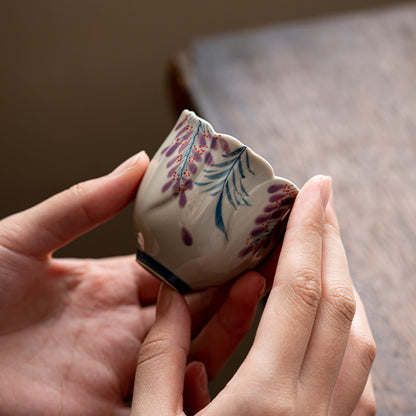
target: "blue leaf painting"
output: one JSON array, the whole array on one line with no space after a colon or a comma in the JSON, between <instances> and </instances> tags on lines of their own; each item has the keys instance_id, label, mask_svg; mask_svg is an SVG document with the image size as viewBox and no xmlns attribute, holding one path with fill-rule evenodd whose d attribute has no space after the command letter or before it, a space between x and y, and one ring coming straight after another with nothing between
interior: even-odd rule
<instances>
[{"instance_id":1,"label":"blue leaf painting","mask_svg":"<svg viewBox=\"0 0 416 416\"><path fill-rule=\"evenodd\" d=\"M195 185L205 188L203 192L207 192L214 197L218 197L215 212L215 226L222 231L228 241L228 237L223 216L223 205L227 203L236 211L241 205L250 206L247 200L249 195L243 184L245 178L249 175L255 175L250 166L249 158L246 145L222 156L223 160L204 169L204 175L205 180L200 182L195 182Z\"/></svg>"}]
</instances>

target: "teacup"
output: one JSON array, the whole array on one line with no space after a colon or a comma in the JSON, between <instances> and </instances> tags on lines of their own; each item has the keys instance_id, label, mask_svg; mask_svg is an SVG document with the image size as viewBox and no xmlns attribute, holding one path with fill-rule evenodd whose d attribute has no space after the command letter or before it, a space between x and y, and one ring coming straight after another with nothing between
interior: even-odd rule
<instances>
[{"instance_id":1,"label":"teacup","mask_svg":"<svg viewBox=\"0 0 416 416\"><path fill-rule=\"evenodd\" d=\"M228 135L216 133L211 125L191 111L184 110L173 129L153 158L140 185L135 202L134 219L138 242L137 261L156 276L182 293L222 284L235 278L243 272L256 266L266 258L284 231L287 218L299 189L287 179L275 176L269 163L235 138Z\"/></svg>"}]
</instances>

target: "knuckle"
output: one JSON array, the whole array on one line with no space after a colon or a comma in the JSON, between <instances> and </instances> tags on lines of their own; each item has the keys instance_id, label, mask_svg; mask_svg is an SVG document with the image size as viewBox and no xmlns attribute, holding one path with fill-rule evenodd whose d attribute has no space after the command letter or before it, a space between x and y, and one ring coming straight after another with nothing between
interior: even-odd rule
<instances>
[{"instance_id":1,"label":"knuckle","mask_svg":"<svg viewBox=\"0 0 416 416\"><path fill-rule=\"evenodd\" d=\"M308 307L316 308L320 301L322 292L320 278L320 272L312 268L310 269L304 269L299 273L295 274L293 278L290 282L290 285L295 297Z\"/></svg>"},{"instance_id":2,"label":"knuckle","mask_svg":"<svg viewBox=\"0 0 416 416\"><path fill-rule=\"evenodd\" d=\"M369 372L374 361L376 356L377 350L376 344L373 338L374 337L369 337L361 341L362 359L363 363L365 367L368 371Z\"/></svg>"},{"instance_id":3,"label":"knuckle","mask_svg":"<svg viewBox=\"0 0 416 416\"><path fill-rule=\"evenodd\" d=\"M138 367L145 366L143 365L154 367L152 366L157 366L161 363L166 362L164 358L168 359L170 354L171 349L169 347L169 339L167 335L159 335L158 337L144 342L140 349L137 364Z\"/></svg>"},{"instance_id":4,"label":"knuckle","mask_svg":"<svg viewBox=\"0 0 416 416\"><path fill-rule=\"evenodd\" d=\"M369 373L376 356L377 350L376 344L371 334L367 334L365 335L361 335L355 342L355 346L356 354L359 360L367 373Z\"/></svg>"},{"instance_id":5,"label":"knuckle","mask_svg":"<svg viewBox=\"0 0 416 416\"><path fill-rule=\"evenodd\" d=\"M65 191L71 199L75 200L82 214L86 219L88 223L95 223L96 221L91 211L85 203L85 198L88 192L88 187L85 182L81 182L72 186Z\"/></svg>"},{"instance_id":6,"label":"knuckle","mask_svg":"<svg viewBox=\"0 0 416 416\"><path fill-rule=\"evenodd\" d=\"M66 191L70 193L72 197L79 198L85 193L85 184L82 182L71 186L71 187Z\"/></svg>"},{"instance_id":7,"label":"knuckle","mask_svg":"<svg viewBox=\"0 0 416 416\"><path fill-rule=\"evenodd\" d=\"M335 238L336 239L341 239L340 231L335 225L328 223L326 223L323 231L325 237L331 239Z\"/></svg>"},{"instance_id":8,"label":"knuckle","mask_svg":"<svg viewBox=\"0 0 416 416\"><path fill-rule=\"evenodd\" d=\"M367 416L375 416L377 412L377 406L376 401L374 396L370 397L366 397L362 396L358 404L356 409L357 413Z\"/></svg>"},{"instance_id":9,"label":"knuckle","mask_svg":"<svg viewBox=\"0 0 416 416\"><path fill-rule=\"evenodd\" d=\"M377 407L375 399L370 401L368 401L364 406L364 414L370 416L375 416L377 412Z\"/></svg>"},{"instance_id":10,"label":"knuckle","mask_svg":"<svg viewBox=\"0 0 416 416\"><path fill-rule=\"evenodd\" d=\"M322 217L317 217L309 216L311 217L307 217L304 221L304 227L306 234L313 235L321 235L323 226Z\"/></svg>"},{"instance_id":11,"label":"knuckle","mask_svg":"<svg viewBox=\"0 0 416 416\"><path fill-rule=\"evenodd\" d=\"M345 287L338 287L331 290L331 293L328 294L328 300L337 319L350 324L355 316L356 308L356 303L354 294L352 289Z\"/></svg>"}]
</instances>

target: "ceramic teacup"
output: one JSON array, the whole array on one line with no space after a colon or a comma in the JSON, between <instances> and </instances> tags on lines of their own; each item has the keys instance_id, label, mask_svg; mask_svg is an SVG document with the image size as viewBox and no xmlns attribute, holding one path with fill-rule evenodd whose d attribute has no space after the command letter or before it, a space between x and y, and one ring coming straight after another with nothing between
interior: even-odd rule
<instances>
[{"instance_id":1,"label":"ceramic teacup","mask_svg":"<svg viewBox=\"0 0 416 416\"><path fill-rule=\"evenodd\" d=\"M138 243L137 260L144 267L182 293L221 284L231 280L243 272L258 265L269 254L285 227L286 220L299 189L287 179L274 176L273 169L265 160L235 138L224 134L217 134L209 123L188 110L184 110L170 134L152 159L138 190L134 210L134 219Z\"/></svg>"}]
</instances>

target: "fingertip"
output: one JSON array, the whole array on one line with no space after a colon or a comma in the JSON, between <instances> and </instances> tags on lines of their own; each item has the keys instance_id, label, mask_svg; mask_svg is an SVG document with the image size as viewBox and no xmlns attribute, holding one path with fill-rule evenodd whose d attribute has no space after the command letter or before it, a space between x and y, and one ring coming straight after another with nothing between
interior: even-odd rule
<instances>
[{"instance_id":1,"label":"fingertip","mask_svg":"<svg viewBox=\"0 0 416 416\"><path fill-rule=\"evenodd\" d=\"M177 319L181 318L185 324L185 320L188 327L190 325L190 315L188 306L183 296L174 289L164 282L163 284L161 284L157 301L156 312L156 319L160 320L167 315L173 316Z\"/></svg>"},{"instance_id":2,"label":"fingertip","mask_svg":"<svg viewBox=\"0 0 416 416\"><path fill-rule=\"evenodd\" d=\"M321 189L320 187L321 199L323 208L325 209L328 204L328 202L332 193L332 178L329 176L321 176L320 180L321 182Z\"/></svg>"},{"instance_id":3,"label":"fingertip","mask_svg":"<svg viewBox=\"0 0 416 416\"><path fill-rule=\"evenodd\" d=\"M338 218L336 214L334 203L334 193L332 187L331 190L329 197L328 203L325 209L325 221L333 226L335 229L339 231L339 225Z\"/></svg>"},{"instance_id":4,"label":"fingertip","mask_svg":"<svg viewBox=\"0 0 416 416\"><path fill-rule=\"evenodd\" d=\"M266 281L264 277L255 271L248 271L238 278L231 288L228 297L228 299L220 310L218 315L222 324L230 333L233 332L237 338L244 334L251 326L259 302L265 292L266 286Z\"/></svg>"},{"instance_id":5,"label":"fingertip","mask_svg":"<svg viewBox=\"0 0 416 416\"><path fill-rule=\"evenodd\" d=\"M153 305L156 303L161 284L161 281L152 274L145 269L138 266L136 260L134 265L136 269L140 274L138 296L139 301L141 306L146 306Z\"/></svg>"},{"instance_id":6,"label":"fingertip","mask_svg":"<svg viewBox=\"0 0 416 416\"><path fill-rule=\"evenodd\" d=\"M299 195L304 196L302 195L312 193L320 196L321 200L321 205L325 208L327 205L330 198L331 193L332 189L332 180L331 176L323 175L315 175L308 180L304 185L301 190Z\"/></svg>"},{"instance_id":7,"label":"fingertip","mask_svg":"<svg viewBox=\"0 0 416 416\"><path fill-rule=\"evenodd\" d=\"M266 279L259 273L253 270L250 270L242 275L235 281L230 290L229 295L231 299L236 300L241 300L246 302L252 299L257 302L261 299L265 292L266 288Z\"/></svg>"},{"instance_id":8,"label":"fingertip","mask_svg":"<svg viewBox=\"0 0 416 416\"><path fill-rule=\"evenodd\" d=\"M281 251L282 247L282 243L279 243L273 251L256 269L266 280L266 286L265 293L269 292L272 286L276 271L277 266Z\"/></svg>"},{"instance_id":9,"label":"fingertip","mask_svg":"<svg viewBox=\"0 0 416 416\"><path fill-rule=\"evenodd\" d=\"M160 288L157 301L156 312L156 318L159 319L163 317L168 311L170 307L172 301L173 293L171 289L165 284L162 284Z\"/></svg>"},{"instance_id":10,"label":"fingertip","mask_svg":"<svg viewBox=\"0 0 416 416\"><path fill-rule=\"evenodd\" d=\"M146 167L149 162L149 158L145 151L143 150L138 153L132 156L128 159L122 163L109 174L109 176L116 176L125 173L128 169L135 168L141 168Z\"/></svg>"},{"instance_id":11,"label":"fingertip","mask_svg":"<svg viewBox=\"0 0 416 416\"><path fill-rule=\"evenodd\" d=\"M208 390L208 376L206 368L203 362L199 361L192 361L187 365L186 372L186 377L189 377L189 380L192 380L199 388L199 390Z\"/></svg>"},{"instance_id":12,"label":"fingertip","mask_svg":"<svg viewBox=\"0 0 416 416\"><path fill-rule=\"evenodd\" d=\"M107 186L114 188L113 194L116 194L120 192L125 192L128 188L130 191L128 199L129 203L133 199L137 191L139 185L149 165L149 158L144 150L132 156L120 165L109 174L99 179L107 182Z\"/></svg>"},{"instance_id":13,"label":"fingertip","mask_svg":"<svg viewBox=\"0 0 416 416\"><path fill-rule=\"evenodd\" d=\"M334 194L332 184L332 179L331 181L331 188L328 202L328 206L334 208Z\"/></svg>"},{"instance_id":14,"label":"fingertip","mask_svg":"<svg viewBox=\"0 0 416 416\"><path fill-rule=\"evenodd\" d=\"M185 376L184 389L184 409L185 413L191 415L195 414L207 405L210 401L210 396L208 386L208 377L205 365L199 361L193 361L187 365Z\"/></svg>"},{"instance_id":15,"label":"fingertip","mask_svg":"<svg viewBox=\"0 0 416 416\"><path fill-rule=\"evenodd\" d=\"M307 181L300 191L295 201L293 208L289 217L284 241L282 249L284 252L289 240L297 246L304 236L311 234L319 234L320 239L325 221L325 211L331 192L331 177L322 175L316 175Z\"/></svg>"}]
</instances>

